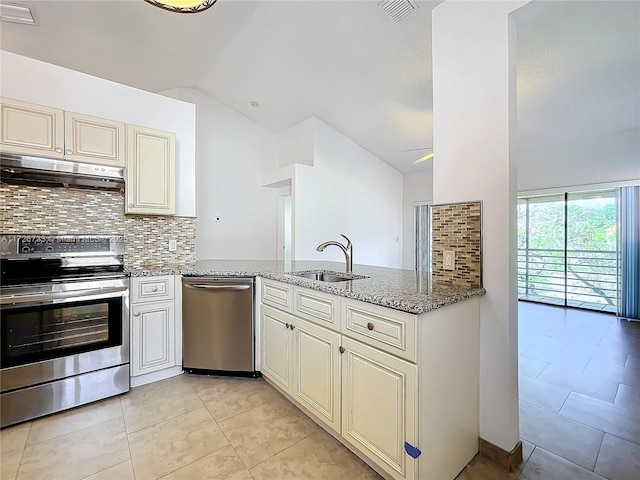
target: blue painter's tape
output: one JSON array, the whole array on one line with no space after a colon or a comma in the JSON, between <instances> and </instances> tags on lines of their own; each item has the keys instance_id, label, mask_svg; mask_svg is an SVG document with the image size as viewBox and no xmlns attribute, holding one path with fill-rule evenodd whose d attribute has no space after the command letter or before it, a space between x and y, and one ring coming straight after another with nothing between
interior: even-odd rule
<instances>
[{"instance_id":1,"label":"blue painter's tape","mask_svg":"<svg viewBox=\"0 0 640 480\"><path fill-rule=\"evenodd\" d=\"M418 458L421 454L422 453L418 448L411 445L407 442L405 442L404 447L407 454L413 458Z\"/></svg>"}]
</instances>

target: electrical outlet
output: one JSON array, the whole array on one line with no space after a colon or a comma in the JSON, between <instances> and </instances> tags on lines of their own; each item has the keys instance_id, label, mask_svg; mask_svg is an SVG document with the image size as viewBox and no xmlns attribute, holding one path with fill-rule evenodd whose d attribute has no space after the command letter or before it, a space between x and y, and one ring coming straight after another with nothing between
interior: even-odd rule
<instances>
[{"instance_id":1,"label":"electrical outlet","mask_svg":"<svg viewBox=\"0 0 640 480\"><path fill-rule=\"evenodd\" d=\"M176 251L177 249L177 242L174 238L173 240L169 240L169 251Z\"/></svg>"},{"instance_id":2,"label":"electrical outlet","mask_svg":"<svg viewBox=\"0 0 640 480\"><path fill-rule=\"evenodd\" d=\"M443 269L448 270L455 270L455 251L453 250L444 250L443 255Z\"/></svg>"}]
</instances>

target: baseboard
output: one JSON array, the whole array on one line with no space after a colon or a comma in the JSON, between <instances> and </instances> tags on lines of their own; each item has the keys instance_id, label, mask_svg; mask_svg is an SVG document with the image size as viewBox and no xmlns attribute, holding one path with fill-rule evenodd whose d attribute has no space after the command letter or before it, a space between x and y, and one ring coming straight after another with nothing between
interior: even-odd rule
<instances>
[{"instance_id":1,"label":"baseboard","mask_svg":"<svg viewBox=\"0 0 640 480\"><path fill-rule=\"evenodd\" d=\"M169 378L175 376L182 374L183 372L182 366L175 366L169 368L130 378L130 385L132 388L144 385Z\"/></svg>"},{"instance_id":2,"label":"baseboard","mask_svg":"<svg viewBox=\"0 0 640 480\"><path fill-rule=\"evenodd\" d=\"M515 447L510 451L505 450L497 446L486 440L479 438L479 453L483 456L491 460L500 467L505 470L511 472L516 471L519 467L523 460L522 442L519 440Z\"/></svg>"}]
</instances>

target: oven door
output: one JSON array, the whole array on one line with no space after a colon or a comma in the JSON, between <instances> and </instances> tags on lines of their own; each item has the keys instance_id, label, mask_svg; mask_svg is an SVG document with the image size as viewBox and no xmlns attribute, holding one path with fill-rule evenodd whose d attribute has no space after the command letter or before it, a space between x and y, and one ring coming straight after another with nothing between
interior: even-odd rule
<instances>
[{"instance_id":1,"label":"oven door","mask_svg":"<svg viewBox=\"0 0 640 480\"><path fill-rule=\"evenodd\" d=\"M105 280L69 282L57 284L15 288L3 292L0 301L1 327L0 386L3 392L119 365L129 363L129 278L120 278Z\"/></svg>"}]
</instances>

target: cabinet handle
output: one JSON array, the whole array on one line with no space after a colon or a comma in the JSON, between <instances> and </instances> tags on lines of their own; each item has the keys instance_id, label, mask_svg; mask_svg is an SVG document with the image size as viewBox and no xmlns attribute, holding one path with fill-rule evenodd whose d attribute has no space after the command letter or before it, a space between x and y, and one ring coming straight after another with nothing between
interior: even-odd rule
<instances>
[{"instance_id":1,"label":"cabinet handle","mask_svg":"<svg viewBox=\"0 0 640 480\"><path fill-rule=\"evenodd\" d=\"M288 328L289 330L290 325L287 323L285 325L287 330Z\"/></svg>"},{"instance_id":2,"label":"cabinet handle","mask_svg":"<svg viewBox=\"0 0 640 480\"><path fill-rule=\"evenodd\" d=\"M74 152L70 149L67 149L65 153L68 155L70 155Z\"/></svg>"},{"instance_id":3,"label":"cabinet handle","mask_svg":"<svg viewBox=\"0 0 640 480\"><path fill-rule=\"evenodd\" d=\"M140 316L140 312L135 312L133 315L136 317Z\"/></svg>"},{"instance_id":4,"label":"cabinet handle","mask_svg":"<svg viewBox=\"0 0 640 480\"><path fill-rule=\"evenodd\" d=\"M345 348L342 346L339 347L339 351L342 355L345 351Z\"/></svg>"},{"instance_id":5,"label":"cabinet handle","mask_svg":"<svg viewBox=\"0 0 640 480\"><path fill-rule=\"evenodd\" d=\"M158 291L158 287L154 286L153 288L152 286L152 292L156 292Z\"/></svg>"},{"instance_id":6,"label":"cabinet handle","mask_svg":"<svg viewBox=\"0 0 640 480\"><path fill-rule=\"evenodd\" d=\"M368 330L374 330L374 324L370 322L367 325Z\"/></svg>"},{"instance_id":7,"label":"cabinet handle","mask_svg":"<svg viewBox=\"0 0 640 480\"><path fill-rule=\"evenodd\" d=\"M62 153L63 151L64 150L60 147L56 147L55 150L58 153Z\"/></svg>"},{"instance_id":8,"label":"cabinet handle","mask_svg":"<svg viewBox=\"0 0 640 480\"><path fill-rule=\"evenodd\" d=\"M293 324L291 324L289 328L293 331L294 329L295 328Z\"/></svg>"}]
</instances>

